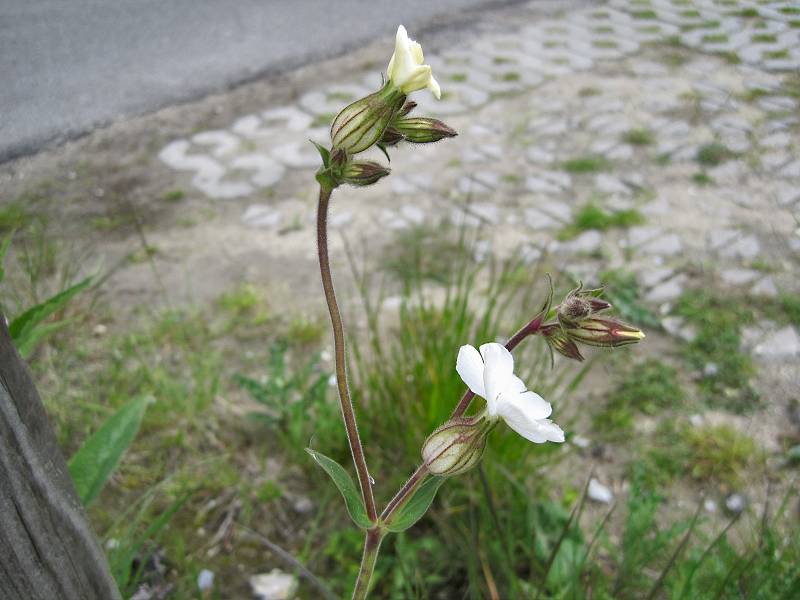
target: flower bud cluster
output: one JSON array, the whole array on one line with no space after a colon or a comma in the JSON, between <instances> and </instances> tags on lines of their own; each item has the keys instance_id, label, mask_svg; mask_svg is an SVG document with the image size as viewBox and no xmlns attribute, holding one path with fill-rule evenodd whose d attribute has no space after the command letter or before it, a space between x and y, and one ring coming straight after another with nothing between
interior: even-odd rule
<instances>
[{"instance_id":1,"label":"flower bud cluster","mask_svg":"<svg viewBox=\"0 0 800 600\"><path fill-rule=\"evenodd\" d=\"M322 187L329 191L343 183L360 186L370 185L389 174L389 170L375 162L354 160L354 156L373 147L381 149L388 158L387 148L394 146L403 141L416 144L434 142L457 135L455 131L439 120L425 117L408 117L417 104L407 100L407 94L426 87L438 98L440 93L438 84L432 75L430 66L424 65L421 47L407 36L406 30L402 26L398 29L395 51L387 69L389 77L381 89L350 104L337 114L332 123L330 132L331 146L330 150L315 144L321 155L323 164L317 173L317 179Z\"/></svg>"},{"instance_id":2,"label":"flower bud cluster","mask_svg":"<svg viewBox=\"0 0 800 600\"><path fill-rule=\"evenodd\" d=\"M540 332L553 350L571 359L582 361L583 357L577 343L602 347L616 347L636 343L644 339L645 335L642 331L618 319L598 314L612 307L610 303L601 298L603 288L585 289L580 285L576 289L571 291L563 301L555 310L556 322L547 324L541 327Z\"/></svg>"}]
</instances>

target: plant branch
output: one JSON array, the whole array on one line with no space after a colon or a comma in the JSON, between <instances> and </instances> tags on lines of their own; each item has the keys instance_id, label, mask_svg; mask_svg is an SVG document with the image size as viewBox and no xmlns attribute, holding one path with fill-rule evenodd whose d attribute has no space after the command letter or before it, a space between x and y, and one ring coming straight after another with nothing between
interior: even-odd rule
<instances>
[{"instance_id":1,"label":"plant branch","mask_svg":"<svg viewBox=\"0 0 800 600\"><path fill-rule=\"evenodd\" d=\"M415 471L403 486L395 495L381 514L381 521L386 522L410 497L417 488L424 480L427 475L427 468L423 463ZM511 352L526 338L537 333L548 315L540 313L518 331L504 346ZM475 394L468 389L452 413L451 418L461 417L467 410Z\"/></svg>"},{"instance_id":2,"label":"plant branch","mask_svg":"<svg viewBox=\"0 0 800 600\"><path fill-rule=\"evenodd\" d=\"M353 460L357 473L363 499L367 514L370 520L375 522L378 517L369 473L357 426L355 414L347 383L345 361L345 338L343 325L335 294L328 253L327 230L327 214L331 192L320 187L317 221L318 255L324 292L330 315L334 339L335 361L335 370L341 410Z\"/></svg>"}]
</instances>

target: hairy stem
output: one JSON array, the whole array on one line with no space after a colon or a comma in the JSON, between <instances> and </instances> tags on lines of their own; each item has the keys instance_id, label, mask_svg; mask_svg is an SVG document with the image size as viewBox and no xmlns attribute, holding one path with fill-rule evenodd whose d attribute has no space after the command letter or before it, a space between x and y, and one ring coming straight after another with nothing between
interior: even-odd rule
<instances>
[{"instance_id":1,"label":"hairy stem","mask_svg":"<svg viewBox=\"0 0 800 600\"><path fill-rule=\"evenodd\" d=\"M335 371L341 410L351 453L356 470L366 511L369 519L375 522L378 517L368 468L358 432L355 414L347 383L345 361L345 337L342 321L335 294L328 253L327 230L327 214L331 192L320 188L317 221L318 255L324 292L330 315L334 339L335 361ZM377 555L377 546L374 553Z\"/></svg>"},{"instance_id":2,"label":"hairy stem","mask_svg":"<svg viewBox=\"0 0 800 600\"><path fill-rule=\"evenodd\" d=\"M362 600L366 599L369 591L369 587L376 563L381 543L386 533L378 529L371 529L366 532L366 536L363 555L358 576L352 598L355 600Z\"/></svg>"}]
</instances>

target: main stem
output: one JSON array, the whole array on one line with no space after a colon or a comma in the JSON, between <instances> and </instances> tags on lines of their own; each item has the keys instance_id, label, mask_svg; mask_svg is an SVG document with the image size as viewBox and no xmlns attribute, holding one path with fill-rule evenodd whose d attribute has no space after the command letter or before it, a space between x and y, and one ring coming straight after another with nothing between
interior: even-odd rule
<instances>
[{"instance_id":1,"label":"main stem","mask_svg":"<svg viewBox=\"0 0 800 600\"><path fill-rule=\"evenodd\" d=\"M378 529L373 529L366 532L366 536L363 555L358 576L352 598L354 600L362 600L366 599L369 591L369 587L376 563L381 543L384 536L385 532Z\"/></svg>"},{"instance_id":2,"label":"main stem","mask_svg":"<svg viewBox=\"0 0 800 600\"><path fill-rule=\"evenodd\" d=\"M363 499L367 514L370 520L375 522L378 517L368 468L359 435L354 410L347 383L345 361L345 339L342 321L335 294L329 260L327 237L327 214L331 192L320 188L317 218L318 255L324 292L330 315L334 338L335 370L341 410L347 434L350 450L357 473ZM378 541L372 561L373 568L380 540Z\"/></svg>"}]
</instances>

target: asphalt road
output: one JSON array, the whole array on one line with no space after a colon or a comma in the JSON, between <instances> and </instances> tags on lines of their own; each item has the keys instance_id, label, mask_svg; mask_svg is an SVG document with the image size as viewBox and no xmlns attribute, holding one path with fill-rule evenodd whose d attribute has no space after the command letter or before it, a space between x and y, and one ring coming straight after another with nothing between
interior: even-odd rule
<instances>
[{"instance_id":1,"label":"asphalt road","mask_svg":"<svg viewBox=\"0 0 800 600\"><path fill-rule=\"evenodd\" d=\"M276 72L337 54L393 32L399 23L406 24L412 36L432 18L458 14L459 10L501 3L481 0L0 0L0 161L37 151L44 145L84 133L99 125L218 91L263 73Z\"/></svg>"}]
</instances>

